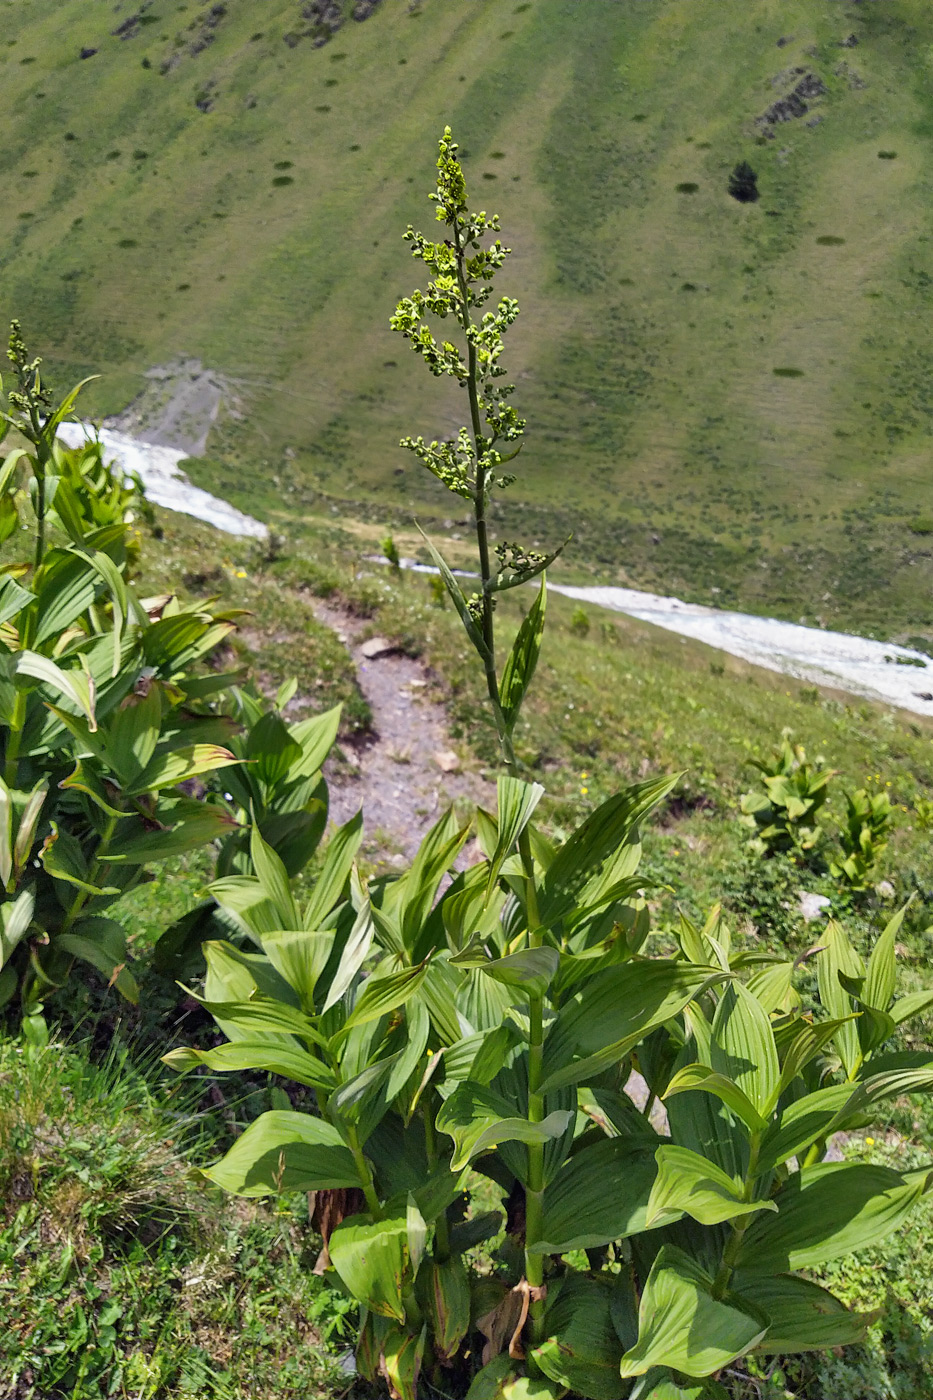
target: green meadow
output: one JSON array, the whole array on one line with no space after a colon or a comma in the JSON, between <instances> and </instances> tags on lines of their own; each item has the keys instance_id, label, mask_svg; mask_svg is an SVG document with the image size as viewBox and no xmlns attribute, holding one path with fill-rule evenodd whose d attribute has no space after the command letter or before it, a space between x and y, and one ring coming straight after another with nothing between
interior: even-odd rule
<instances>
[{"instance_id":1,"label":"green meadow","mask_svg":"<svg viewBox=\"0 0 933 1400\"><path fill-rule=\"evenodd\" d=\"M186 354L234 381L241 417L222 416L194 477L273 521L373 513L388 524L420 516L442 527L451 507L395 446L403 431L442 435L460 420L455 390L426 404L416 366L387 319L414 276L399 235L409 221L422 224L431 181L430 140L449 120L463 148L470 187L498 213L514 254L501 283L524 307L507 352L530 428L508 526L542 538L575 531L567 571L894 637L932 638L929 455L932 406L928 328L933 272L928 216L931 179L933 14L918 0L866 4L769 0L738 8L709 0L622 0L612 3L386 0L330 33L291 0L230 0L223 6L38 0L3 5L5 114L0 211L0 304L20 317L62 380L101 371L87 404L97 415L122 409L141 389L145 370ZM760 200L743 205L727 194L729 173L741 159L756 169ZM773 123L765 115L798 91L799 114Z\"/></svg>"}]
</instances>

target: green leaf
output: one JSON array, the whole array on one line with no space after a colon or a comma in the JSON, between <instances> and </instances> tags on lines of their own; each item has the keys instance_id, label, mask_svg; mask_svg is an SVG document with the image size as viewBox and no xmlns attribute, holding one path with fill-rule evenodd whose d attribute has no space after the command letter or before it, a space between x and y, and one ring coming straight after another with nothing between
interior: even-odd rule
<instances>
[{"instance_id":1,"label":"green leaf","mask_svg":"<svg viewBox=\"0 0 933 1400\"><path fill-rule=\"evenodd\" d=\"M35 578L33 584L36 598L32 637L35 645L39 646L60 634L87 610L95 600L99 588L98 575L85 557L70 550L52 550L46 557L45 563Z\"/></svg>"},{"instance_id":2,"label":"green leaf","mask_svg":"<svg viewBox=\"0 0 933 1400\"><path fill-rule=\"evenodd\" d=\"M680 1093L697 1090L711 1094L720 1099L753 1132L763 1131L768 1121L758 1111L741 1088L731 1079L710 1069L703 1064L693 1064L683 1068L673 1076L663 1097L667 1099Z\"/></svg>"},{"instance_id":3,"label":"green leaf","mask_svg":"<svg viewBox=\"0 0 933 1400\"><path fill-rule=\"evenodd\" d=\"M499 686L500 704L507 729L512 732L536 669L545 625L546 601L546 582L542 575L539 592L519 628L504 666Z\"/></svg>"},{"instance_id":4,"label":"green leaf","mask_svg":"<svg viewBox=\"0 0 933 1400\"><path fill-rule=\"evenodd\" d=\"M720 1300L712 1297L712 1280L699 1264L675 1246L666 1245L658 1252L644 1288L639 1309L639 1331L637 1343L622 1358L620 1370L623 1377L639 1376L655 1366L666 1366L694 1377L708 1376L753 1348L766 1335L767 1318L730 1293Z\"/></svg>"},{"instance_id":5,"label":"green leaf","mask_svg":"<svg viewBox=\"0 0 933 1400\"><path fill-rule=\"evenodd\" d=\"M0 969L5 966L17 945L28 932L31 926L35 909L35 891L31 885L21 889L13 900L8 899L0 903Z\"/></svg>"},{"instance_id":6,"label":"green leaf","mask_svg":"<svg viewBox=\"0 0 933 1400\"><path fill-rule=\"evenodd\" d=\"M291 778L311 777L320 770L337 737L343 707L339 705L290 727L290 734L302 748L302 759L291 770Z\"/></svg>"},{"instance_id":7,"label":"green leaf","mask_svg":"<svg viewBox=\"0 0 933 1400\"><path fill-rule=\"evenodd\" d=\"M427 963L422 964L380 977L373 975L366 979L351 1012L342 1029L342 1033L376 1019L403 1006L408 999L418 991L425 978Z\"/></svg>"},{"instance_id":8,"label":"green leaf","mask_svg":"<svg viewBox=\"0 0 933 1400\"><path fill-rule=\"evenodd\" d=\"M307 1114L286 1110L274 1110L263 1114L250 1125L221 1160L203 1171L203 1175L227 1191L241 1196L256 1197L287 1191L304 1191L359 1187L361 1182L351 1153L332 1124Z\"/></svg>"},{"instance_id":9,"label":"green leaf","mask_svg":"<svg viewBox=\"0 0 933 1400\"><path fill-rule=\"evenodd\" d=\"M861 1000L875 1011L887 1012L894 996L896 984L896 962L895 941L911 901L909 900L889 921L872 950L862 990Z\"/></svg>"},{"instance_id":10,"label":"green leaf","mask_svg":"<svg viewBox=\"0 0 933 1400\"><path fill-rule=\"evenodd\" d=\"M115 987L126 1000L134 1005L138 1003L139 990L135 979L126 967L126 952L125 929L113 919L97 916L89 916L76 923L72 931L58 935L55 940L55 947L91 965Z\"/></svg>"},{"instance_id":11,"label":"green leaf","mask_svg":"<svg viewBox=\"0 0 933 1400\"><path fill-rule=\"evenodd\" d=\"M560 1280L557 1286L551 1285L545 1320L547 1340L533 1349L531 1355L544 1374L574 1393L592 1400L621 1400L629 1394L630 1387L620 1374L619 1367L623 1349L612 1320L611 1297L615 1283L608 1278L569 1273Z\"/></svg>"},{"instance_id":12,"label":"green leaf","mask_svg":"<svg viewBox=\"0 0 933 1400\"><path fill-rule=\"evenodd\" d=\"M933 991L921 991L910 993L897 1000L891 1005L889 1013L896 1026L900 1025L929 1010L933 1003Z\"/></svg>"},{"instance_id":13,"label":"green leaf","mask_svg":"<svg viewBox=\"0 0 933 1400\"><path fill-rule=\"evenodd\" d=\"M33 594L19 585L11 575L5 574L0 577L0 624L5 623L20 612L33 601Z\"/></svg>"},{"instance_id":14,"label":"green leaf","mask_svg":"<svg viewBox=\"0 0 933 1400\"><path fill-rule=\"evenodd\" d=\"M711 1066L714 1071L735 1082L760 1114L767 1116L778 1099L780 1072L777 1049L768 1015L760 1001L740 983L733 982L724 989L713 1020L711 1048Z\"/></svg>"},{"instance_id":15,"label":"green leaf","mask_svg":"<svg viewBox=\"0 0 933 1400\"><path fill-rule=\"evenodd\" d=\"M230 1036L230 1028L243 1033L242 1038L251 1039L267 1031L296 1035L307 1041L320 1045L324 1039L312 1020L298 1009L273 998L254 993L247 1001L219 1001L197 998Z\"/></svg>"},{"instance_id":16,"label":"green leaf","mask_svg":"<svg viewBox=\"0 0 933 1400\"><path fill-rule=\"evenodd\" d=\"M113 839L100 858L108 863L138 865L166 860L228 835L236 829L236 823L225 809L205 803L200 806L200 810L168 829L149 831L123 840Z\"/></svg>"},{"instance_id":17,"label":"green leaf","mask_svg":"<svg viewBox=\"0 0 933 1400\"><path fill-rule=\"evenodd\" d=\"M646 1227L646 1216L651 1190L657 1175L657 1165L650 1145L623 1137L598 1140L574 1153L545 1187L540 1240L530 1246L532 1252L550 1254L564 1253L571 1250L597 1248L612 1241L641 1233Z\"/></svg>"},{"instance_id":18,"label":"green leaf","mask_svg":"<svg viewBox=\"0 0 933 1400\"><path fill-rule=\"evenodd\" d=\"M841 1020L831 1020L813 1023L801 1022L799 1029L784 1052L779 1088L781 1095L791 1085L798 1075L821 1051L854 1014L850 1008L846 1017Z\"/></svg>"},{"instance_id":19,"label":"green leaf","mask_svg":"<svg viewBox=\"0 0 933 1400\"><path fill-rule=\"evenodd\" d=\"M524 782L508 775L500 775L497 780L497 794L498 832L496 848L491 858L485 896L488 900L496 885L503 862L512 851L534 812L544 792L543 786Z\"/></svg>"},{"instance_id":20,"label":"green leaf","mask_svg":"<svg viewBox=\"0 0 933 1400\"><path fill-rule=\"evenodd\" d=\"M333 932L309 932L302 930L284 930L262 934L262 947L277 971L299 995L303 1008L308 1011L313 1011L315 988L328 963L334 944Z\"/></svg>"},{"instance_id":21,"label":"green leaf","mask_svg":"<svg viewBox=\"0 0 933 1400\"><path fill-rule=\"evenodd\" d=\"M352 984L359 970L369 953L373 937L373 925L369 900L365 899L358 911L330 985L322 1010L322 1014L326 1012L341 999Z\"/></svg>"},{"instance_id":22,"label":"green leaf","mask_svg":"<svg viewBox=\"0 0 933 1400\"><path fill-rule=\"evenodd\" d=\"M771 1126L762 1141L759 1157L759 1173L764 1174L828 1135L838 1115L852 1097L852 1086L847 1084L831 1086L807 1095L787 1106L782 1113L779 1120Z\"/></svg>"},{"instance_id":23,"label":"green leaf","mask_svg":"<svg viewBox=\"0 0 933 1400\"><path fill-rule=\"evenodd\" d=\"M668 1223L686 1213L702 1225L714 1225L763 1210L776 1211L777 1207L770 1201L745 1201L741 1180L731 1177L719 1166L688 1148L665 1143L657 1149L655 1156L659 1171L651 1192L646 1219L647 1228Z\"/></svg>"},{"instance_id":24,"label":"green leaf","mask_svg":"<svg viewBox=\"0 0 933 1400\"><path fill-rule=\"evenodd\" d=\"M353 1297L376 1314L404 1322L405 1312L402 1291L404 1282L409 1273L408 1224L406 1216L371 1222L360 1216L350 1216L332 1232L329 1243L331 1261L337 1273Z\"/></svg>"},{"instance_id":25,"label":"green leaf","mask_svg":"<svg viewBox=\"0 0 933 1400\"><path fill-rule=\"evenodd\" d=\"M109 761L122 784L132 783L138 778L153 757L161 730L163 688L156 682L151 682L144 696L130 695L117 712L108 726L107 747Z\"/></svg>"},{"instance_id":26,"label":"green leaf","mask_svg":"<svg viewBox=\"0 0 933 1400\"><path fill-rule=\"evenodd\" d=\"M417 1283L418 1297L427 1319L433 1344L439 1359L443 1362L453 1358L470 1327L470 1286L463 1260L455 1253L443 1261L428 1258L419 1273ZM501 1216L496 1212L496 1223L493 1228L493 1234L498 1231Z\"/></svg>"},{"instance_id":27,"label":"green leaf","mask_svg":"<svg viewBox=\"0 0 933 1400\"><path fill-rule=\"evenodd\" d=\"M465 597L448 565L419 525L417 525L457 611L469 639L484 662L490 660L490 654L482 633L471 614Z\"/></svg>"},{"instance_id":28,"label":"green leaf","mask_svg":"<svg viewBox=\"0 0 933 1400\"><path fill-rule=\"evenodd\" d=\"M268 788L273 788L288 774L293 764L302 757L302 748L277 713L269 711L249 731L246 746L246 758L251 761L251 769Z\"/></svg>"},{"instance_id":29,"label":"green leaf","mask_svg":"<svg viewBox=\"0 0 933 1400\"><path fill-rule=\"evenodd\" d=\"M203 1064L216 1071L223 1072L257 1069L277 1074L307 1086L331 1092L335 1086L334 1074L327 1066L304 1050L278 1041L250 1040L245 1039L227 1043L208 1051L185 1048L176 1049L162 1057L162 1061L178 1072Z\"/></svg>"},{"instance_id":30,"label":"green leaf","mask_svg":"<svg viewBox=\"0 0 933 1400\"><path fill-rule=\"evenodd\" d=\"M679 775L653 780L630 787L609 799L590 815L560 848L548 868L539 898L540 917L543 925L549 927L572 910L582 889L632 835L638 823L677 783Z\"/></svg>"},{"instance_id":31,"label":"green leaf","mask_svg":"<svg viewBox=\"0 0 933 1400\"><path fill-rule=\"evenodd\" d=\"M125 790L130 795L139 795L174 786L195 776L241 762L229 750L214 744L196 744L174 750L157 752L143 771Z\"/></svg>"},{"instance_id":32,"label":"green leaf","mask_svg":"<svg viewBox=\"0 0 933 1400\"><path fill-rule=\"evenodd\" d=\"M809 1351L828 1351L832 1348L857 1344L863 1340L877 1314L857 1314L851 1312L827 1290L807 1279L786 1275L756 1279L749 1295L770 1319L770 1325L764 1338L754 1349L763 1354L791 1354Z\"/></svg>"},{"instance_id":33,"label":"green leaf","mask_svg":"<svg viewBox=\"0 0 933 1400\"><path fill-rule=\"evenodd\" d=\"M311 929L319 928L342 896L363 834L363 820L361 810L345 824L337 829L329 840L321 869L304 912L303 927Z\"/></svg>"},{"instance_id":34,"label":"green leaf","mask_svg":"<svg viewBox=\"0 0 933 1400\"><path fill-rule=\"evenodd\" d=\"M295 929L301 926L300 914L291 890L291 886L285 866L275 851L263 839L255 824L251 830L250 855L258 879L265 895L274 908L283 929Z\"/></svg>"},{"instance_id":35,"label":"green leaf","mask_svg":"<svg viewBox=\"0 0 933 1400\"><path fill-rule=\"evenodd\" d=\"M437 1130L453 1138L455 1147L450 1169L456 1172L476 1157L507 1141L541 1144L563 1135L574 1115L566 1110L555 1110L539 1123L513 1116L513 1109L507 1100L489 1088L468 1081L458 1086L441 1107L436 1120Z\"/></svg>"},{"instance_id":36,"label":"green leaf","mask_svg":"<svg viewBox=\"0 0 933 1400\"><path fill-rule=\"evenodd\" d=\"M489 957L480 945L474 944L448 960L451 966L478 969L497 982L520 989L527 996L544 996L560 965L560 955L557 949L545 946L537 948L528 948L502 958L494 959Z\"/></svg>"},{"instance_id":37,"label":"green leaf","mask_svg":"<svg viewBox=\"0 0 933 1400\"><path fill-rule=\"evenodd\" d=\"M15 654L15 671L17 675L27 676L44 684L50 689L72 703L85 717L91 732L96 732L97 724L94 712L94 685L87 671L73 669L65 672L49 658L27 650Z\"/></svg>"},{"instance_id":38,"label":"green leaf","mask_svg":"<svg viewBox=\"0 0 933 1400\"><path fill-rule=\"evenodd\" d=\"M879 1242L906 1219L926 1188L928 1172L901 1174L889 1168L865 1163L822 1163L792 1174L773 1197L779 1214L754 1220L745 1234L739 1257L739 1267L750 1275L814 1268L835 1258Z\"/></svg>"},{"instance_id":39,"label":"green leaf","mask_svg":"<svg viewBox=\"0 0 933 1400\"><path fill-rule=\"evenodd\" d=\"M427 1338L427 1329L423 1326L417 1331L413 1332L403 1327L390 1327L384 1335L381 1344L380 1362L391 1388L391 1394L401 1400L418 1400L418 1380Z\"/></svg>"},{"instance_id":40,"label":"green leaf","mask_svg":"<svg viewBox=\"0 0 933 1400\"><path fill-rule=\"evenodd\" d=\"M655 958L649 961L633 961L604 970L586 984L585 996L578 996L562 1009L545 1042L543 1093L582 1081L617 1062L656 1026L672 1018L705 989L728 976L721 969Z\"/></svg>"},{"instance_id":41,"label":"green leaf","mask_svg":"<svg viewBox=\"0 0 933 1400\"><path fill-rule=\"evenodd\" d=\"M863 972L862 964L841 926L834 920L830 920L821 938L822 947L816 958L820 1001L831 1017L842 1022L832 1040L843 1064L847 1077L854 1077L861 1059L857 1026L850 1019L853 1009L849 995L840 982L840 974L849 977L860 978Z\"/></svg>"}]
</instances>

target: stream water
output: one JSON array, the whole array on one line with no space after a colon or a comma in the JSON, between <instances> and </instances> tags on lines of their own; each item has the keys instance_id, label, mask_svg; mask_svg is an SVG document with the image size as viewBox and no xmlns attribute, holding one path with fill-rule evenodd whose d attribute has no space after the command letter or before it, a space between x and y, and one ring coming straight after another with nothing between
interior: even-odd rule
<instances>
[{"instance_id":1,"label":"stream water","mask_svg":"<svg viewBox=\"0 0 933 1400\"><path fill-rule=\"evenodd\" d=\"M895 644L681 601L675 598L612 586L549 584L551 591L633 617L706 644L747 661L810 683L831 686L920 714L933 715L933 662L921 653ZM191 515L233 535L261 538L268 533L265 525L211 494L194 486L178 467L185 453L162 445L145 442L112 429L101 428L99 436L107 452L128 471L139 475L150 499L158 505ZM94 434L94 428L71 422L59 428L59 436L72 447ZM434 568L406 559L403 566L422 572L435 572Z\"/></svg>"}]
</instances>

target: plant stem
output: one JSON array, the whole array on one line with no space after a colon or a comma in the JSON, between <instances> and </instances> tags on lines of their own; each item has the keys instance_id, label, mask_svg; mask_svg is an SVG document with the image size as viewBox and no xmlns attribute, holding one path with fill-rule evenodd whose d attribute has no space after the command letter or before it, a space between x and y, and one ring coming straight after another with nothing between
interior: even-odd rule
<instances>
[{"instance_id":1,"label":"plant stem","mask_svg":"<svg viewBox=\"0 0 933 1400\"><path fill-rule=\"evenodd\" d=\"M731 1234L724 1249L721 1263L712 1287L712 1296L721 1299L729 1286L739 1254L744 1235L751 1221L751 1214L746 1214L733 1224ZM757 1175L757 1161L759 1156L762 1134L753 1132L750 1141L749 1161L744 1180L743 1199L747 1203L754 1199L755 1184Z\"/></svg>"},{"instance_id":2,"label":"plant stem","mask_svg":"<svg viewBox=\"0 0 933 1400\"><path fill-rule=\"evenodd\" d=\"M454 220L453 230L460 301L460 318L467 345L467 385L473 441L475 480L473 501L475 530L479 557L482 592L482 633L487 653L482 658L489 697L493 708L499 739L508 768L514 772L516 764L513 747L502 715L495 659L495 635L493 597L488 590L491 573L486 513L487 499L487 470L482 461L484 440L479 402L476 350L470 333L473 325L470 313L469 290L465 268L465 252L460 221Z\"/></svg>"},{"instance_id":3,"label":"plant stem","mask_svg":"<svg viewBox=\"0 0 933 1400\"><path fill-rule=\"evenodd\" d=\"M384 1214L376 1193L374 1181L371 1169L360 1144L358 1133L355 1124L345 1123L348 1145L353 1156L368 1209L375 1220L381 1220Z\"/></svg>"},{"instance_id":4,"label":"plant stem","mask_svg":"<svg viewBox=\"0 0 933 1400\"><path fill-rule=\"evenodd\" d=\"M8 788L16 788L18 760L26 717L27 695L26 691L17 691L14 700L13 712L8 737L4 768L4 780Z\"/></svg>"},{"instance_id":5,"label":"plant stem","mask_svg":"<svg viewBox=\"0 0 933 1400\"><path fill-rule=\"evenodd\" d=\"M530 1286L540 1289L544 1280L544 1255L531 1252L531 1246L541 1238L543 1220L544 1144L528 1144L528 1178L526 1192L525 1227L525 1275ZM544 1117L544 1100L537 1090L543 1079L543 996L531 996L529 1000L528 1097L528 1116L530 1122L541 1122ZM527 827L519 837L519 849L525 874L526 908L529 931L529 947L541 946L542 936L534 875L534 862ZM532 1300L529 1309L532 1345L536 1345L543 1340L545 1300Z\"/></svg>"},{"instance_id":6,"label":"plant stem","mask_svg":"<svg viewBox=\"0 0 933 1400\"><path fill-rule=\"evenodd\" d=\"M429 1091L421 1102L424 1120L426 1152L429 1171L432 1175L438 1165L437 1143L434 1116L433 1093ZM449 1259L451 1254L449 1224L445 1208L437 1217L435 1223L435 1239L434 1254L439 1263Z\"/></svg>"}]
</instances>

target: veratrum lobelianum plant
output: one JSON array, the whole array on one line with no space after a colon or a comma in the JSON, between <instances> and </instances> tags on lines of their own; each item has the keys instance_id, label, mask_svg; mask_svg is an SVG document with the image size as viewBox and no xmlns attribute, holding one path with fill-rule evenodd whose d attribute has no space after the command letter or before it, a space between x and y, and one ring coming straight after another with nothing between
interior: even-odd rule
<instances>
[{"instance_id":1,"label":"veratrum lobelianum plant","mask_svg":"<svg viewBox=\"0 0 933 1400\"><path fill-rule=\"evenodd\" d=\"M433 275L426 288L400 300L390 324L401 333L435 376L451 376L467 393L470 420L451 439L426 442L422 436L402 438L402 442L450 491L471 503L477 544L480 590L467 599L447 563L431 542L425 541L482 665L504 760L513 771L515 766L513 737L523 701L537 664L545 618L546 588L543 573L564 546L547 555L506 540L490 549L487 517L491 494L514 483L515 475L500 470L518 456L525 424L510 401L515 386L502 382L506 372L501 363L504 335L519 313L518 302L502 296L493 308L483 311L493 294L493 280L511 251L497 237L484 243L488 235L499 233L499 216L470 211L462 167L457 158L458 147L448 126L439 142L437 187L429 197L435 204L436 220L447 228L447 236L434 241L409 226L404 236L413 254ZM498 594L526 583L541 574L541 587L515 638L501 673L497 669L494 613ZM437 339L428 321L429 316L451 324L452 339Z\"/></svg>"},{"instance_id":2,"label":"veratrum lobelianum plant","mask_svg":"<svg viewBox=\"0 0 933 1400\"><path fill-rule=\"evenodd\" d=\"M903 1223L931 1180L931 1172L824 1160L831 1135L870 1123L875 1104L933 1087L933 1055L888 1050L896 1028L933 1006L933 992L896 996L895 941L902 913L888 923L865 966L838 925L830 923L815 958L820 1000L804 1005L791 960L734 949L717 910L702 930L683 920L675 957L651 956L648 911L640 894L638 824L671 787L671 779L642 784L610 799L556 847L531 822L541 789L508 776L499 779L497 813L477 812L476 831L486 858L441 886L469 834L448 815L428 834L409 872L364 889L352 871L355 836L342 832L305 907L297 907L282 863L254 832L254 881L216 890L251 928L256 952L210 943L203 1001L229 1040L214 1051L173 1051L171 1065L268 1069L315 1091L320 1115L284 1110L263 1114L206 1175L225 1189L247 1195L312 1190L328 1266L362 1307L357 1362L361 1375L386 1377L393 1394L412 1400L425 1368L446 1388L469 1385L472 1398L579 1394L597 1400L723 1395L711 1376L740 1356L817 1350L858 1341L869 1324L808 1278L806 1271L878 1240ZM502 1218L471 1203L475 1172L492 1179L507 1200L508 1235L484 1262L475 1247L499 1234ZM635 1066L651 1095L642 1113L624 1091ZM535 854L531 881L517 849L524 830ZM650 1106L666 1106L669 1135L653 1126Z\"/></svg>"},{"instance_id":3,"label":"veratrum lobelianum plant","mask_svg":"<svg viewBox=\"0 0 933 1400\"><path fill-rule=\"evenodd\" d=\"M788 852L803 860L810 860L817 853L825 834L816 816L829 796L829 785L836 771L823 768L819 759L815 768L808 763L803 745L792 745L790 730L784 730L781 743L769 759L749 761L760 771L762 789L745 794L741 800L742 820L754 833L747 844L761 856L770 856L778 852Z\"/></svg>"},{"instance_id":4,"label":"veratrum lobelianum plant","mask_svg":"<svg viewBox=\"0 0 933 1400\"><path fill-rule=\"evenodd\" d=\"M67 979L76 960L93 966L131 1000L137 989L126 964L125 932L110 910L115 900L142 878L145 867L229 833L236 821L221 803L199 801L179 790L179 784L238 761L223 743L233 724L204 704L224 686L224 677L196 675L196 664L234 629L234 616L208 607L184 607L172 596L140 600L127 575L138 544L129 513L141 509L138 488L106 465L97 442L71 452L56 442L56 427L72 412L77 389L55 408L14 322L8 353L14 372L0 437L14 429L27 444L9 452L0 466L0 848L0 1008L18 998L26 1032L43 1035L43 1004Z\"/></svg>"}]
</instances>

